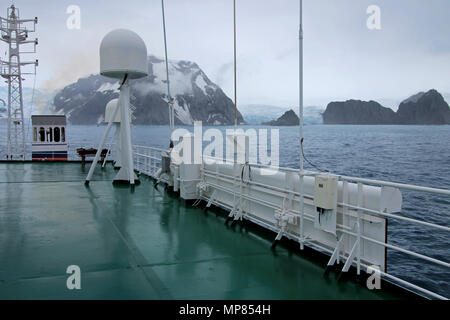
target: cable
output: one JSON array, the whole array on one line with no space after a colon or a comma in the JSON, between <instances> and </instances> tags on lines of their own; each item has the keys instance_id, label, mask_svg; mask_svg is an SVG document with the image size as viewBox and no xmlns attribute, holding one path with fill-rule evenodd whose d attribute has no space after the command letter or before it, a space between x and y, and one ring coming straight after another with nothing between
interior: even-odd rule
<instances>
[{"instance_id":1,"label":"cable","mask_svg":"<svg viewBox=\"0 0 450 320\"><path fill-rule=\"evenodd\" d=\"M303 148L303 144L304 138L302 138L301 141L300 145L301 147L301 155L306 162L310 165L316 169L321 172L325 172L328 173L331 171L327 170L324 170L318 167L308 160L305 155Z\"/></svg>"},{"instance_id":2,"label":"cable","mask_svg":"<svg viewBox=\"0 0 450 320\"><path fill-rule=\"evenodd\" d=\"M236 51L237 53L236 44L236 0L234 0L233 5L234 28L234 103L235 107L234 114L234 128L236 132L237 126L237 64Z\"/></svg>"},{"instance_id":3,"label":"cable","mask_svg":"<svg viewBox=\"0 0 450 320\"><path fill-rule=\"evenodd\" d=\"M241 173L241 182L244 183L249 184L251 180L251 167L247 161L242 168ZM244 181L244 175L245 167L248 167L248 173L249 177L248 181Z\"/></svg>"},{"instance_id":4,"label":"cable","mask_svg":"<svg viewBox=\"0 0 450 320\"><path fill-rule=\"evenodd\" d=\"M161 0L162 13L163 31L164 38L165 60L166 69L167 91L168 102L169 112L169 117L170 135L169 139L170 141L168 145L173 146L172 138L172 134L174 130L174 124L175 120L174 115L174 100L170 92L169 69L168 62L167 43L166 30L165 17L164 0Z\"/></svg>"},{"instance_id":5,"label":"cable","mask_svg":"<svg viewBox=\"0 0 450 320\"><path fill-rule=\"evenodd\" d=\"M120 90L125 83L128 77L128 73L126 73L120 86L118 89Z\"/></svg>"}]
</instances>

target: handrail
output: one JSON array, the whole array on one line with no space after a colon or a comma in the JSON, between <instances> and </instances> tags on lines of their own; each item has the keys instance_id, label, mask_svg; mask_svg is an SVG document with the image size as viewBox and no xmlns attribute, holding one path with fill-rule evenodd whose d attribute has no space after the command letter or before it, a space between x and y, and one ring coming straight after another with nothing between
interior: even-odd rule
<instances>
[{"instance_id":1,"label":"handrail","mask_svg":"<svg viewBox=\"0 0 450 320\"><path fill-rule=\"evenodd\" d=\"M391 182L376 180L362 178L343 176L338 175L339 178L343 180L357 182L381 186L392 187L408 190L415 191L437 194L447 195L450 196L450 190L435 188L418 186L414 185L399 183Z\"/></svg>"},{"instance_id":2,"label":"handrail","mask_svg":"<svg viewBox=\"0 0 450 320\"><path fill-rule=\"evenodd\" d=\"M382 187L392 187L407 190L434 194L446 196L450 196L450 190L418 186L414 185L347 176L343 175L335 175L339 181L371 185ZM381 246L404 253L411 256L448 268L450 267L450 263L402 248L398 246L374 239L365 235L360 235L355 231L347 226L337 224L337 229L341 232L353 237L357 237ZM373 215L388 218L396 219L449 232L450 227L406 217L396 214L388 213L365 208L360 205L352 205L348 203L338 202L339 208L347 208L354 212L362 212ZM293 195L293 201L300 201L300 193L292 190L288 190L282 187L271 186L245 179L244 184L253 185L261 188L263 192L274 192L287 193ZM379 273L383 276L431 297L441 299L447 299L443 296L386 273L380 271ZM143 150L140 152L136 149L136 155L152 161L154 165L161 165L161 159L155 159L159 156L150 153L155 152L165 152L166 150L159 148L144 146L134 146ZM202 175L211 177L228 182L233 182L234 176L208 170L203 167L201 169ZM266 165L252 163L242 164L247 165L253 168L262 168L300 174L298 170L291 168L277 167ZM234 191L224 186L209 182L207 184L224 192L234 193ZM278 204L258 198L257 202L275 209L279 209ZM202 157L222 162L223 163L233 164L233 162L218 158L209 156ZM303 171L301 176L315 176L322 173L310 171ZM310 201L314 201L314 195L304 194L302 196ZM353 216L350 212L342 209L342 215ZM310 222L313 217L305 213L305 219ZM256 200L244 194L242 197L248 200ZM292 209L292 213L297 215L301 212ZM149 164L142 162L144 166ZM146 154L147 150L150 154ZM248 217L252 218L252 214Z\"/></svg>"},{"instance_id":3,"label":"handrail","mask_svg":"<svg viewBox=\"0 0 450 320\"><path fill-rule=\"evenodd\" d=\"M342 207L345 206L352 209L357 210L361 210L371 214L383 216L393 218L410 222L430 227L432 227L446 231L450 231L449 227L439 225L419 220L400 216L399 215L391 214L373 210L367 208L355 206L348 204L338 202L338 205ZM247 183L271 189L278 191L292 194L296 196L300 196L300 193L294 191L281 188L273 186L265 185L257 182L251 181L244 181ZM201 169L207 173L224 177L232 179L232 177L224 175L223 174L204 169ZM313 199L313 195L304 194L304 197L309 197Z\"/></svg>"},{"instance_id":4,"label":"handrail","mask_svg":"<svg viewBox=\"0 0 450 320\"><path fill-rule=\"evenodd\" d=\"M423 192L439 194L446 195L450 195L450 190L437 188L425 187L413 185L402 183L391 182L372 179L363 178L341 175L336 175L341 181L359 182L374 185L390 187L394 187L407 190ZM248 165L255 167L290 172L294 172L299 173L298 169L283 167L277 167L269 165L260 164L254 163L248 163ZM215 157L209 156L202 156L209 159L220 161L223 163L228 163L232 164L234 162L231 160L223 159ZM317 172L305 170L304 169L303 176L315 176L321 174L320 172Z\"/></svg>"},{"instance_id":5,"label":"handrail","mask_svg":"<svg viewBox=\"0 0 450 320\"><path fill-rule=\"evenodd\" d=\"M425 187L401 183L398 183L371 179L354 177L342 175L337 175L338 179L342 181L357 182L380 186L391 187L413 191L423 192L450 196L450 190L437 188ZM252 167L266 168L270 169L290 172L294 172L298 173L298 170L292 168L280 167L276 167L267 165L252 163L247 164ZM440 228L446 231L450 231L450 228L424 222L425 225ZM315 176L321 173L310 171L304 171L303 176ZM202 156L205 158L222 161L224 163L228 163L232 164L232 162L227 162L226 160L215 157L209 156ZM141 146L135 146L137 147L149 149L159 151L168 151L163 149L153 147ZM280 191L292 193L298 195L300 194L289 190L280 190ZM413 219L405 218L405 219L418 221L418 223L422 223L422 221ZM364 209L359 207L350 206L354 209ZM371 213L375 213L379 214L379 212L371 211ZM403 216L398 218L404 218Z\"/></svg>"},{"instance_id":6,"label":"handrail","mask_svg":"<svg viewBox=\"0 0 450 320\"><path fill-rule=\"evenodd\" d=\"M368 237L362 236L362 238L375 243L379 245L382 245L395 250L412 255L419 258L447 267L450 267L450 263L433 258L401 248L396 246L381 242L377 240ZM215 176L224 176L224 175L216 173L207 172L206 174L214 178L218 178ZM232 193L233 191L228 188L221 186L213 186L216 187L220 187L223 191ZM353 236L357 236L357 234L345 230L341 230L341 231ZM258 198L258 202L265 204L270 204L266 201ZM301 213L295 210L291 210L297 214ZM249 198L250 201L252 198L243 195L243 197ZM299 201L297 198L292 200ZM231 179L228 175L226 178ZM450 231L449 229L445 231Z\"/></svg>"},{"instance_id":7,"label":"handrail","mask_svg":"<svg viewBox=\"0 0 450 320\"><path fill-rule=\"evenodd\" d=\"M153 150L161 152L165 152L169 150L166 149L158 148L157 147L153 147L138 145L133 145L133 147L147 149Z\"/></svg>"}]
</instances>

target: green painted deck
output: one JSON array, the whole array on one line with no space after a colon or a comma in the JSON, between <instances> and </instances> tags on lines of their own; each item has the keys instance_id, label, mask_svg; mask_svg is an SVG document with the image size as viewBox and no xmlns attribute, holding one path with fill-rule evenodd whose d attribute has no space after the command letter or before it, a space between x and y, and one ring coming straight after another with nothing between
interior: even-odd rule
<instances>
[{"instance_id":1,"label":"green painted deck","mask_svg":"<svg viewBox=\"0 0 450 320\"><path fill-rule=\"evenodd\" d=\"M89 165L83 170L78 163L4 163L0 164L0 299L372 299L397 298L381 290L370 291L360 284L352 281L337 282L337 273L324 274L324 262L306 258L299 251L280 245L273 252L270 248L272 234L268 237L258 230L247 230L238 226L232 228L224 225L225 215L192 207L174 195L166 192L162 186L157 190L149 178L141 176L141 183L132 193L129 187L113 186L112 182L115 172L111 167L96 171L89 188L83 184ZM81 269L81 290L68 290L66 268L70 265L78 265Z\"/></svg>"}]
</instances>

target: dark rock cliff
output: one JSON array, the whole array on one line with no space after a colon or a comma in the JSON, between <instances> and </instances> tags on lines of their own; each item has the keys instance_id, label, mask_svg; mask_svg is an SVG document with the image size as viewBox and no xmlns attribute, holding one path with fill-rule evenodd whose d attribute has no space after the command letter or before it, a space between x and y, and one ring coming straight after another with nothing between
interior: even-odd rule
<instances>
[{"instance_id":1,"label":"dark rock cliff","mask_svg":"<svg viewBox=\"0 0 450 320\"><path fill-rule=\"evenodd\" d=\"M371 101L367 102L358 100L349 100L345 102L331 102L327 107L323 115L324 124L394 124L396 116L395 112L389 108L385 108L375 101Z\"/></svg>"},{"instance_id":2,"label":"dark rock cliff","mask_svg":"<svg viewBox=\"0 0 450 320\"><path fill-rule=\"evenodd\" d=\"M275 120L267 122L262 123L262 125L277 126L294 126L299 125L299 118L292 109L283 114L282 116Z\"/></svg>"},{"instance_id":3,"label":"dark rock cliff","mask_svg":"<svg viewBox=\"0 0 450 320\"><path fill-rule=\"evenodd\" d=\"M324 124L350 124L373 125L383 124L386 125L393 124L410 125L414 124L419 125L439 125L450 124L450 108L440 93L435 90L431 90L425 93L421 92L407 99L400 104L397 112L385 107L374 101L349 100L345 102L331 102L322 115Z\"/></svg>"},{"instance_id":4,"label":"dark rock cliff","mask_svg":"<svg viewBox=\"0 0 450 320\"><path fill-rule=\"evenodd\" d=\"M425 93L421 93L401 103L397 112L399 124L412 124L435 125L450 124L450 110L449 106L445 101L441 94L435 90L431 90Z\"/></svg>"}]
</instances>

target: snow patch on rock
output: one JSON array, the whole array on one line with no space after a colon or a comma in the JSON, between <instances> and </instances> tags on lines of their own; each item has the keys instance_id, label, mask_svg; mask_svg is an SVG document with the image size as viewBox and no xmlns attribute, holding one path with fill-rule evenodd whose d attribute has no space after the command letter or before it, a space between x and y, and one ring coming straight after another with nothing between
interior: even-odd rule
<instances>
[{"instance_id":1,"label":"snow patch on rock","mask_svg":"<svg viewBox=\"0 0 450 320\"><path fill-rule=\"evenodd\" d=\"M183 124L188 125L192 125L194 121L190 113L189 108L189 107L190 106L184 102L181 106L176 98L174 102L174 107L175 115Z\"/></svg>"},{"instance_id":2,"label":"snow patch on rock","mask_svg":"<svg viewBox=\"0 0 450 320\"><path fill-rule=\"evenodd\" d=\"M410 102L417 103L420 98L426 93L424 92L420 92L416 94L403 101L402 103L408 103Z\"/></svg>"}]
</instances>

